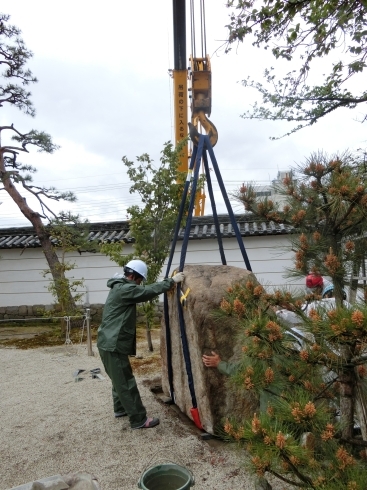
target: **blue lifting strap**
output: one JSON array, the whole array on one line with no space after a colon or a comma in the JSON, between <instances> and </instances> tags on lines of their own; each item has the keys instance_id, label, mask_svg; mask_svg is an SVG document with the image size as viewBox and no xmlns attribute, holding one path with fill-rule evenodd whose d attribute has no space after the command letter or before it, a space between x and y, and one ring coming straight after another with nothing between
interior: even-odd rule
<instances>
[{"instance_id":1,"label":"blue lifting strap","mask_svg":"<svg viewBox=\"0 0 367 490\"><path fill-rule=\"evenodd\" d=\"M192 217L195 204L195 198L201 160L203 160L208 190L212 208L214 221L222 264L226 266L226 260L222 240L220 227L214 198L207 156L208 150L212 163L230 219L232 227L235 233L240 250L246 266L247 270L252 271L250 263L239 231L237 223L226 192L215 156L208 136L204 135L200 135L198 146L194 148L189 167L188 177L185 183L182 200L175 229L165 277L168 277L172 263L189 188L191 182L190 200L180 258L179 271L183 271L185 262L192 221ZM188 385L192 401L192 412L195 423L201 427L199 416L197 409L197 403L194 386L189 349L182 306L180 301L181 291L179 283L177 286L177 293L178 313L183 353L188 381ZM167 293L164 294L164 313L166 329L167 363L168 378L172 401L174 401L174 390L173 381L172 358L171 335L169 323L168 300Z\"/></svg>"},{"instance_id":2,"label":"blue lifting strap","mask_svg":"<svg viewBox=\"0 0 367 490\"><path fill-rule=\"evenodd\" d=\"M225 256L220 228L213 191L212 186L210 172L206 152L204 152L203 157L204 167L206 178L207 186L212 208L214 222L218 243L221 260L223 265L227 264Z\"/></svg>"},{"instance_id":3,"label":"blue lifting strap","mask_svg":"<svg viewBox=\"0 0 367 490\"><path fill-rule=\"evenodd\" d=\"M206 136L203 137L206 138L206 147L209 153L212 163L222 194L231 222L231 224L235 233L240 250L246 266L247 270L252 271L252 270L241 236L232 208L229 201L221 175L219 169L209 138ZM207 176L209 173L207 171Z\"/></svg>"},{"instance_id":4,"label":"blue lifting strap","mask_svg":"<svg viewBox=\"0 0 367 490\"><path fill-rule=\"evenodd\" d=\"M194 148L190 162L189 169L185 183L179 213L174 232L169 258L167 263L166 274L166 279L169 275L175 250L186 202L187 196L191 181L192 170L196 159L197 151L197 147ZM174 391L173 380L172 359L171 336L170 330L168 306L168 297L166 292L164 295L164 309L165 327L166 339L167 361L168 383L169 381L170 395L173 402L174 400Z\"/></svg>"}]
</instances>

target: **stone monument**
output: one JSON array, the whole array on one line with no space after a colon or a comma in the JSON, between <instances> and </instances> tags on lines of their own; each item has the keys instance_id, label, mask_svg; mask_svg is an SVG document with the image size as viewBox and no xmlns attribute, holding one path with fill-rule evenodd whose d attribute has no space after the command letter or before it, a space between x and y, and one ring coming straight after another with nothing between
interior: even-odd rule
<instances>
[{"instance_id":1,"label":"stone monument","mask_svg":"<svg viewBox=\"0 0 367 490\"><path fill-rule=\"evenodd\" d=\"M241 352L235 322L221 320L215 315L228 288L234 284L250 279L257 283L255 276L247 270L231 266L203 265L184 265L185 279L182 288L184 294L190 288L183 311L190 356L195 392L200 419L204 430L211 434L217 433L227 416L251 417L258 407L258 400L247 391L230 386L230 378L219 373L217 369L205 367L201 359L203 354L209 354L213 351L219 354L222 360L236 363ZM182 346L178 313L177 294L168 293L170 332L171 336L174 401L181 411L192 419L190 411L192 404ZM167 366L167 357L165 323L163 318L161 338L162 372L162 388L165 395L170 396Z\"/></svg>"}]
</instances>

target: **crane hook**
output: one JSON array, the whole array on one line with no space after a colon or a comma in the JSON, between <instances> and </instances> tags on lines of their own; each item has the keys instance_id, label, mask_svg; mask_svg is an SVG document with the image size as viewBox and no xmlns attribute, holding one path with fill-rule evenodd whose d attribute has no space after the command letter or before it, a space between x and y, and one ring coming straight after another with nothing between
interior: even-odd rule
<instances>
[{"instance_id":1,"label":"crane hook","mask_svg":"<svg viewBox=\"0 0 367 490\"><path fill-rule=\"evenodd\" d=\"M189 122L188 124L189 128L189 132L190 138L194 145L198 146L200 134L197 129L198 122L200 122L207 134L212 147L214 147L218 140L218 132L214 124L208 119L203 111L199 111L195 113L193 118L194 124Z\"/></svg>"}]
</instances>

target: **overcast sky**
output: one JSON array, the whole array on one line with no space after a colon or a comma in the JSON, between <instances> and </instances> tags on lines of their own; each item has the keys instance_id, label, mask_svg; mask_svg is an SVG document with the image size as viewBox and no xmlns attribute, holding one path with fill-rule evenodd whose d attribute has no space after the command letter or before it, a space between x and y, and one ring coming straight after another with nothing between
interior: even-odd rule
<instances>
[{"instance_id":1,"label":"overcast sky","mask_svg":"<svg viewBox=\"0 0 367 490\"><path fill-rule=\"evenodd\" d=\"M131 160L146 152L158 163L164 142L173 140L173 86L167 71L173 66L172 0L151 1L107 0L100 2L89 0L33 0L1 0L1 11L11 15L11 22L21 29L24 42L35 53L28 65L39 82L31 87L32 97L38 115L33 119L14 109L3 107L0 111L0 125L12 123L23 133L33 128L50 133L61 149L53 155L45 155L34 152L22 158L21 162L33 164L38 170L34 177L35 185L54 186L61 190L74 190L78 198L76 205L62 204L59 209L71 209L92 222L125 220L127 206L139 203L139 197L128 192L130 185L120 158L125 155ZM252 90L243 88L239 82L248 76L261 80L263 70L276 62L249 43L226 55L222 50L216 51L224 42L229 12L223 0L206 1L207 52L212 56L213 99L211 118L219 131L219 140L214 150L228 192L235 190L242 182L253 181L268 183L276 177L278 170L285 170L301 162L314 151L323 150L329 153L366 147L366 127L356 121L361 118L360 109L340 111L293 135L277 141L271 141L268 137L282 134L291 128L283 123L244 120L240 115L251 106L258 94ZM2 191L0 195L0 227L23 226L29 224ZM216 185L215 185L218 211L226 212ZM209 202L204 213L211 214ZM188 43L187 56L192 52ZM235 212L242 211L234 205Z\"/></svg>"}]
</instances>

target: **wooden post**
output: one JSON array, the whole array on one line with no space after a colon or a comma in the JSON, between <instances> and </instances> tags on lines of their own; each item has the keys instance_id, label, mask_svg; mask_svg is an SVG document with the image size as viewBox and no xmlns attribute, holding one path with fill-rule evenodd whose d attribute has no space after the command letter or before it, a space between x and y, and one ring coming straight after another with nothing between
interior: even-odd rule
<instances>
[{"instance_id":1,"label":"wooden post","mask_svg":"<svg viewBox=\"0 0 367 490\"><path fill-rule=\"evenodd\" d=\"M86 310L87 331L87 355L89 356L93 356L94 354L92 348L92 341L90 323L90 310L88 307Z\"/></svg>"}]
</instances>

